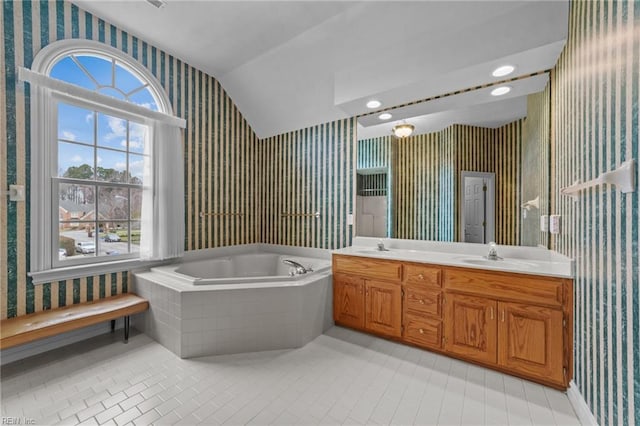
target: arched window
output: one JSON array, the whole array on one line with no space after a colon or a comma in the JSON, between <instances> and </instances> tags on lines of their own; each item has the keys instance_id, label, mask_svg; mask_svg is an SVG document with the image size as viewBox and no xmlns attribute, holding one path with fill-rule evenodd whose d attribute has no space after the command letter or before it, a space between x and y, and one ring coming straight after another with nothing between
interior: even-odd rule
<instances>
[{"instance_id":1,"label":"arched window","mask_svg":"<svg viewBox=\"0 0 640 426\"><path fill-rule=\"evenodd\" d=\"M166 94L153 76L137 62L118 50L93 41L65 40L48 46L36 56L31 70L21 70L32 87L32 233L32 274L37 282L60 277L55 271L74 269L85 273L88 265L101 272L113 269L110 265L115 262L120 269L141 258L156 259L176 256L181 253L180 231L169 240L169 247L158 246L159 236L159 225L168 221L158 209L168 206L169 221L177 220L178 229L184 215L170 206L176 201L159 199L156 193L163 192L182 200L182 172L178 169L180 185L172 185L161 174L169 172L167 162L175 172L176 154L180 149L179 132ZM169 186L168 191L159 191L160 181Z\"/></svg>"}]
</instances>

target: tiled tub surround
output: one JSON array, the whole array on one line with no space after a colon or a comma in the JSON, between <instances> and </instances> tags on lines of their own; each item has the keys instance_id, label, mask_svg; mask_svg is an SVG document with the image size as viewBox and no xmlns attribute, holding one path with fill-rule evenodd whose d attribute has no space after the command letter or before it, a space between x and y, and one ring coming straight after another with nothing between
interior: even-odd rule
<instances>
[{"instance_id":1,"label":"tiled tub surround","mask_svg":"<svg viewBox=\"0 0 640 426\"><path fill-rule=\"evenodd\" d=\"M247 284L254 284L259 287L264 283L269 283L295 281L308 277L310 273L322 273L330 270L331 264L329 260L274 253L264 253L260 252L219 257L211 259L195 260L172 265L151 268L151 271L161 273L179 281L194 285L241 285L245 288ZM308 270L308 274L290 274L294 268L284 263L287 259L296 262Z\"/></svg>"},{"instance_id":2,"label":"tiled tub surround","mask_svg":"<svg viewBox=\"0 0 640 426\"><path fill-rule=\"evenodd\" d=\"M498 255L504 259L496 261L485 261L484 257L489 252L489 246L482 244L393 239L385 239L365 237L355 237L352 246L333 251L338 254L425 263L450 266L548 276L567 278L574 278L574 260L553 251L537 247L526 247L503 245L496 246ZM377 251L377 245L381 241L388 251Z\"/></svg>"},{"instance_id":3,"label":"tiled tub surround","mask_svg":"<svg viewBox=\"0 0 640 426\"><path fill-rule=\"evenodd\" d=\"M252 244L232 247L203 250L188 253L180 264L169 266L162 270L153 270L134 274L133 287L135 292L150 301L150 310L136 319L136 327L182 358L301 347L321 334L332 325L331 280L330 270L311 273L301 279L239 283L221 283L214 285L196 285L183 275L170 272L190 263L245 256L249 254L270 254L295 259L305 258L314 260L314 266L330 265L330 252L326 250L262 244Z\"/></svg>"}]
</instances>

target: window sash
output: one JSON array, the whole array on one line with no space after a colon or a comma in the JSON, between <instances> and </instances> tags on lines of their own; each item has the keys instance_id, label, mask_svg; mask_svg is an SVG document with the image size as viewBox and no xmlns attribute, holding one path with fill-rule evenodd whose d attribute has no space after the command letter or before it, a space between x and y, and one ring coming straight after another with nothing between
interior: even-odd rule
<instances>
[{"instance_id":1,"label":"window sash","mask_svg":"<svg viewBox=\"0 0 640 426\"><path fill-rule=\"evenodd\" d=\"M94 179L81 179L58 176L58 155L59 135L58 104L63 103L87 109L129 121L150 126L149 121L143 119L139 116L122 111L113 109L108 106L99 106L89 102L59 93L53 93L52 100L50 104L52 117L47 132L50 136L50 168L52 176L49 177L51 192L51 239L50 243L51 253L51 267L58 268L81 265L87 265L131 259L139 259L139 253L131 252L131 240L128 241L128 253L116 255L99 255L99 219L98 215L99 209L98 192L100 187L112 187L136 189L143 190L151 187L147 184L134 184L126 182L111 182ZM60 227L59 212L59 188L62 183L90 186L95 187L94 221L81 221L95 224L94 240L95 250L94 256L86 257L68 258L62 261L59 258L58 252L60 236ZM129 207L127 223L129 236L131 235L131 222L141 222L142 218L136 219L131 218L131 198L128 199ZM93 144L81 144L94 150L94 156L98 149L104 149L97 145L97 137L95 126ZM133 153L148 158L148 155ZM121 151L129 155L130 151ZM82 222L73 220L65 222ZM97 166L94 160L93 169Z\"/></svg>"},{"instance_id":2,"label":"window sash","mask_svg":"<svg viewBox=\"0 0 640 426\"><path fill-rule=\"evenodd\" d=\"M126 223L128 231L128 253L124 253L117 255L99 255L99 224L101 221L98 216L99 208L98 191L98 187L111 187L110 182L106 182L91 180L71 179L65 178L61 179L52 177L51 182L52 197L51 214L51 226L52 230L51 247L51 263L54 268L81 265L85 265L122 260L139 258L139 254L135 252L131 252L131 224L141 222L141 219L134 219L131 215L131 210L130 197L128 203L128 219L113 219L103 220L103 222ZM96 186L94 209L94 220L59 220L59 185L69 181L87 186ZM67 258L62 261L59 258L58 252L60 236L60 223L81 223L94 224L94 231L93 240L95 247L95 251L94 256L87 257ZM120 184L119 186L123 188L141 189L142 185L128 184Z\"/></svg>"}]
</instances>

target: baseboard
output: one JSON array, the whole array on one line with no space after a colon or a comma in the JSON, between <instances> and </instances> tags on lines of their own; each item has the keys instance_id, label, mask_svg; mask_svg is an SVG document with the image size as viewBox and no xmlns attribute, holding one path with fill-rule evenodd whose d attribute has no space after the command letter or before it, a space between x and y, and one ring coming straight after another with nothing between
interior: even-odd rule
<instances>
[{"instance_id":1,"label":"baseboard","mask_svg":"<svg viewBox=\"0 0 640 426\"><path fill-rule=\"evenodd\" d=\"M571 381L570 385L567 391L567 395L570 402L578 418L583 426L599 426L596 419L591 411L588 406L575 382Z\"/></svg>"},{"instance_id":2,"label":"baseboard","mask_svg":"<svg viewBox=\"0 0 640 426\"><path fill-rule=\"evenodd\" d=\"M106 322L68 332L58 335L38 340L22 345L10 348L4 349L0 351L0 365L4 365L29 357L36 355L74 343L101 335L110 332L110 322ZM123 330L123 322L121 318L116 321L116 330ZM132 317L131 326L135 325Z\"/></svg>"}]
</instances>

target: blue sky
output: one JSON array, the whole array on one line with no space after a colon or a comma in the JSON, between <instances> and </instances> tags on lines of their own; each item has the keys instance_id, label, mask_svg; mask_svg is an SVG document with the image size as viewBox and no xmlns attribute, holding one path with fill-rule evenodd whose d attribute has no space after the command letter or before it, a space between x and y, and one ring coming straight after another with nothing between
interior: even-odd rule
<instances>
[{"instance_id":1,"label":"blue sky","mask_svg":"<svg viewBox=\"0 0 640 426\"><path fill-rule=\"evenodd\" d=\"M143 125L64 103L58 103L58 136L61 140L58 144L58 168L61 174L70 167L85 164L94 165L94 130L97 131L97 167L111 168L122 171L126 170L127 158L126 153L100 148L104 147L127 151L127 125L129 132L129 167L132 174L142 178L143 157L139 154L143 153L147 127ZM68 56L57 63L51 73L52 77L72 83L91 90L98 90L95 82ZM100 85L112 85L112 62L99 57L89 56L77 56L78 60ZM139 79L125 69L116 64L115 81L116 87L126 94L143 86ZM145 88L130 96L129 101L157 111L157 106L149 90ZM121 99L126 99L121 92L112 88L100 88L101 93ZM78 142L88 146L64 142L63 140Z\"/></svg>"}]
</instances>

